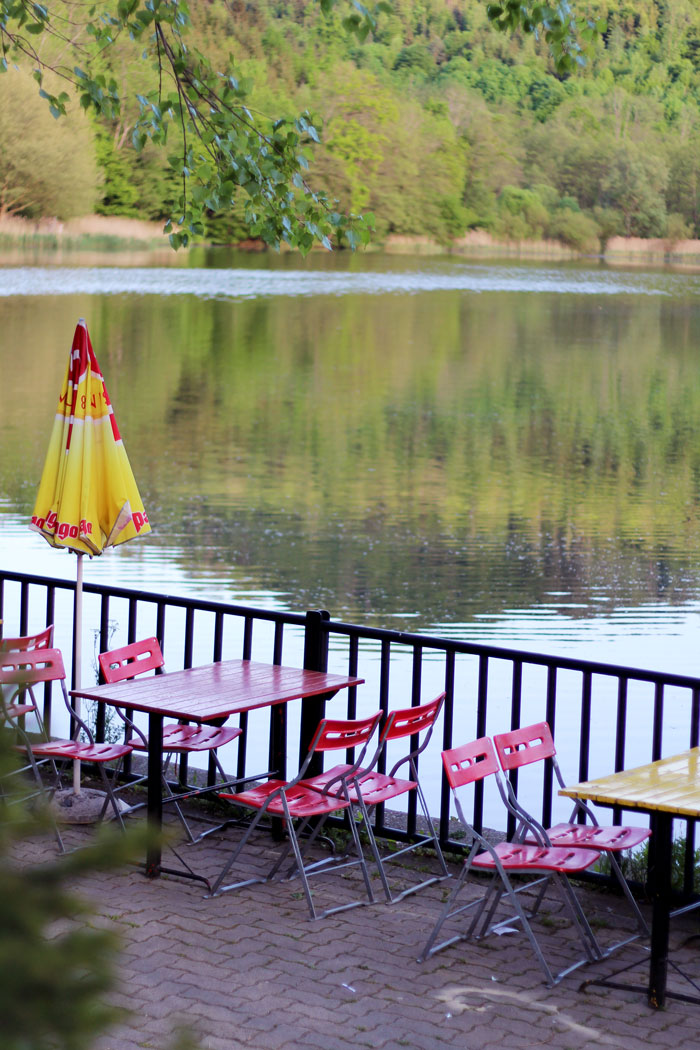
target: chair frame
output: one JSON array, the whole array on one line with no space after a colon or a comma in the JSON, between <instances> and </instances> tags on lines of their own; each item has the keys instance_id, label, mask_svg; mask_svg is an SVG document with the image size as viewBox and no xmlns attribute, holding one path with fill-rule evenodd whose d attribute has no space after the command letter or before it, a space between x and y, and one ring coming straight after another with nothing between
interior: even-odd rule
<instances>
[{"instance_id":1,"label":"chair frame","mask_svg":"<svg viewBox=\"0 0 700 1050\"><path fill-rule=\"evenodd\" d=\"M163 803L173 804L191 845L224 826L226 822L195 836L179 804L183 799L213 792L239 782L229 779L215 750L241 736L243 730L239 728L179 722L163 725L163 750L165 757L162 773L162 781L164 792ZM113 683L131 679L149 671L159 672L164 666L164 659L158 638L150 637L98 655L99 667L105 682ZM186 755L207 751L222 779L220 783L201 788L190 788L176 795L172 790L168 778L168 768L174 755ZM148 737L120 707L116 711L126 727L126 740L135 751L148 751ZM148 779L145 775L131 784Z\"/></svg>"},{"instance_id":2,"label":"chair frame","mask_svg":"<svg viewBox=\"0 0 700 1050\"><path fill-rule=\"evenodd\" d=\"M439 951L461 940L477 940L519 921L544 974L547 986L551 987L582 965L599 960L604 956L566 875L579 873L592 865L599 856L595 851L503 842L494 845L466 819L458 793L463 787L494 775L504 804L509 808L507 793L501 782L500 769L492 741L486 736L468 744L442 752L443 766L451 789L458 817L471 839L470 851L455 886L427 940L418 961L422 962ZM532 928L530 921L538 911L550 881L556 886L584 949L584 956L556 974L550 968ZM458 906L456 902L472 870L490 872L491 878L483 896ZM435 943L444 923L449 919L470 911L474 913L466 933L459 933L439 943ZM540 884L540 889L533 907L528 915L517 896L524 890ZM494 921L496 909L505 897L516 912L511 917ZM534 876L534 880L515 888L509 874Z\"/></svg>"},{"instance_id":3,"label":"chair frame","mask_svg":"<svg viewBox=\"0 0 700 1050\"><path fill-rule=\"evenodd\" d=\"M517 821L515 841L534 842L532 828L536 828L538 837L551 845L593 849L606 855L619 885L630 906L638 928L637 933L620 941L606 950L607 954L641 937L650 937L650 929L628 885L615 854L645 842L652 835L649 829L600 824L593 810L584 800L576 799L569 819L563 824L545 828L519 801L516 793L515 778L517 771L524 766L549 760L560 788L565 788L566 784L556 757L555 745L549 724L545 721L495 735L493 741L501 768L506 776L506 787L509 801Z\"/></svg>"},{"instance_id":4,"label":"chair frame","mask_svg":"<svg viewBox=\"0 0 700 1050\"><path fill-rule=\"evenodd\" d=\"M361 812L363 821L368 831L369 844L388 903L397 903L407 896L435 883L450 877L435 828L418 776L418 757L427 748L446 697L446 692L442 692L433 700L422 705L390 711L380 731L379 743L372 760L365 766L357 770L349 787L350 800ZM425 835L392 852L381 853L370 820L371 812L379 805L415 790L427 831ZM407 888L399 893L393 895L386 871L387 865L405 855L428 845L435 850L441 872ZM376 768L390 741L402 739L411 738L411 749L393 765L389 773L378 772ZM316 790L327 791L329 781L349 771L351 767L346 765L336 767L307 781ZM409 779L397 778L398 771L407 764ZM334 791L337 795L341 789L337 786Z\"/></svg>"},{"instance_id":5,"label":"chair frame","mask_svg":"<svg viewBox=\"0 0 700 1050\"><path fill-rule=\"evenodd\" d=\"M361 868L368 902L373 904L374 896L350 796L351 787L357 788L356 780L368 745L380 722L381 711L366 718L351 720L323 719L319 724L297 775L290 782L272 779L248 791L220 796L233 802L256 810L255 815L212 886L211 897L253 884L269 882L278 872L291 850L295 859L285 877L299 876L311 919L318 919L366 903L361 900L330 907L320 912L316 909L308 880L311 875L359 864ZM287 835L287 841L267 875L223 885L227 875L250 840L252 834L266 815L284 818ZM350 826L355 853L353 858L331 856L308 864L304 863L304 855L316 839L330 814L343 809L350 811ZM358 748L357 760L341 773L329 779L326 791L319 791L304 778L315 757L327 751ZM315 819L314 825L303 849L300 840Z\"/></svg>"},{"instance_id":6,"label":"chair frame","mask_svg":"<svg viewBox=\"0 0 700 1050\"><path fill-rule=\"evenodd\" d=\"M93 764L97 767L104 787L105 801L97 820L103 820L110 806L119 825L125 829L122 812L114 793L113 783L116 779L124 757L132 751L131 746L96 743L90 729L71 704L65 685L66 674L60 650L53 648L38 648L30 650L16 650L0 653L0 685L10 685L15 687L14 695L29 694L34 712L39 713L33 688L40 683L58 681L73 728L71 739L50 739L47 735L45 741L31 742L23 729L19 729L23 745L35 776L49 800L62 786L59 765L75 760ZM49 760L54 776L54 787L46 789L38 769L37 757ZM107 775L105 765L110 762L117 763L111 780ZM59 849L65 851L61 838L58 833ZM81 732L86 736L86 742L79 739ZM8 705L3 701L4 713Z\"/></svg>"}]
</instances>

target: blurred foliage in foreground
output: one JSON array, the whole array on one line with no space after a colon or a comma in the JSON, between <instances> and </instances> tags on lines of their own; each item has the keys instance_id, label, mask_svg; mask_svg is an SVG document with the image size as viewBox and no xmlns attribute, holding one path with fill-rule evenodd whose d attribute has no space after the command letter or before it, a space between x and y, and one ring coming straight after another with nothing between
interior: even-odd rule
<instances>
[{"instance_id":1,"label":"blurred foliage in foreground","mask_svg":"<svg viewBox=\"0 0 700 1050\"><path fill-rule=\"evenodd\" d=\"M55 846L48 814L39 806L23 802L23 781L15 771L18 764L5 730L0 735L0 993L1 1043L4 1050L89 1050L97 1036L125 1016L123 1012L108 1004L108 994L115 984L118 941L113 931L99 925L90 907L75 887L83 874L109 870L141 855L145 844L143 826L130 829L127 835L107 824L99 828L84 848L47 860ZM47 845L38 864L26 860L37 836L45 837ZM175 1047L192 1050L193 1045L184 1032L177 1035Z\"/></svg>"}]
</instances>

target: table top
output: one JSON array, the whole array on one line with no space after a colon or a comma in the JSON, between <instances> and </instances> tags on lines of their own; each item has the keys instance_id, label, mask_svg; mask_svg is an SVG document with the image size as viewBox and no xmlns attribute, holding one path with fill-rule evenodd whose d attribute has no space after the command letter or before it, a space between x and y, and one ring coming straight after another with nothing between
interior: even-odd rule
<instances>
[{"instance_id":1,"label":"table top","mask_svg":"<svg viewBox=\"0 0 700 1050\"><path fill-rule=\"evenodd\" d=\"M585 799L607 806L617 806L649 812L665 812L684 817L700 818L700 748L694 748L684 752L634 769L621 771L590 781L568 786L558 792L562 796Z\"/></svg>"},{"instance_id":2,"label":"table top","mask_svg":"<svg viewBox=\"0 0 700 1050\"><path fill-rule=\"evenodd\" d=\"M203 666L156 675L148 675L117 683L73 689L71 695L138 711L204 722L251 710L305 697L333 694L340 689L362 684L364 679L244 660L227 660Z\"/></svg>"}]
</instances>

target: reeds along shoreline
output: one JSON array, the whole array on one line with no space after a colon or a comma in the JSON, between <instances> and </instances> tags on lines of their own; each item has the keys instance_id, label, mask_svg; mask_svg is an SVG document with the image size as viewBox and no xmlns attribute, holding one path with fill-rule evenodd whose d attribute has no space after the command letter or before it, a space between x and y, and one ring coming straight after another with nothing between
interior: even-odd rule
<instances>
[{"instance_id":1,"label":"reeds along shoreline","mask_svg":"<svg viewBox=\"0 0 700 1050\"><path fill-rule=\"evenodd\" d=\"M700 240L674 240L666 238L611 237L598 253L576 251L559 241L551 240L502 241L483 230L471 230L446 246L427 237L392 235L377 241L366 250L390 254L423 255L449 254L475 258L508 258L562 260L598 258L612 265L649 265L668 264L700 269ZM65 221L49 218L34 221L17 217L0 217L0 251L11 252L30 250L77 252L112 252L142 250L171 250L163 231L163 224L115 216L89 215ZM245 251L266 250L261 242L247 241L242 244L227 246Z\"/></svg>"}]
</instances>

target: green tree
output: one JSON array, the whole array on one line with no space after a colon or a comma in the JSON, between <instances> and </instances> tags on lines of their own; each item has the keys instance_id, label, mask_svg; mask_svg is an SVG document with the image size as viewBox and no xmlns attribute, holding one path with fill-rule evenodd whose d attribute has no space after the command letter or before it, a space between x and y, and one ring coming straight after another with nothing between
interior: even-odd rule
<instances>
[{"instance_id":1,"label":"green tree","mask_svg":"<svg viewBox=\"0 0 700 1050\"><path fill-rule=\"evenodd\" d=\"M600 240L600 228L594 219L579 210L564 207L558 209L548 221L546 231L548 236L558 240L577 251L593 251L598 248Z\"/></svg>"},{"instance_id":2,"label":"green tree","mask_svg":"<svg viewBox=\"0 0 700 1050\"><path fill-rule=\"evenodd\" d=\"M401 49L395 60L393 69L413 73L418 73L428 77L434 71L435 67L434 59L426 47L419 43L414 43Z\"/></svg>"},{"instance_id":3,"label":"green tree","mask_svg":"<svg viewBox=\"0 0 700 1050\"><path fill-rule=\"evenodd\" d=\"M97 173L91 129L87 119L77 114L62 122L53 120L46 106L38 96L33 80L14 68L0 79L0 215L21 215L29 217L53 216L62 219L90 212L97 195Z\"/></svg>"},{"instance_id":4,"label":"green tree","mask_svg":"<svg viewBox=\"0 0 700 1050\"><path fill-rule=\"evenodd\" d=\"M680 214L690 226L696 236L700 231L700 128L672 147L669 157L669 175L667 195L667 205L670 212Z\"/></svg>"},{"instance_id":5,"label":"green tree","mask_svg":"<svg viewBox=\"0 0 700 1050\"><path fill-rule=\"evenodd\" d=\"M522 147L519 137L519 120L515 111L503 110L492 114L482 97L476 91L467 91L456 85L450 85L446 93L449 118L464 147L464 169L462 203L467 213L466 225L492 228L496 220L497 210L497 197L506 185L517 185L523 176Z\"/></svg>"},{"instance_id":6,"label":"green tree","mask_svg":"<svg viewBox=\"0 0 700 1050\"><path fill-rule=\"evenodd\" d=\"M662 159L648 154L642 146L622 141L616 150L607 173L601 181L601 205L617 210L623 217L624 231L627 236L652 237L663 236L666 229L666 208L664 194L668 178L668 171Z\"/></svg>"},{"instance_id":7,"label":"green tree","mask_svg":"<svg viewBox=\"0 0 700 1050\"><path fill-rule=\"evenodd\" d=\"M137 188L132 179L132 172L127 151L119 148L111 131L103 125L98 125L96 136L96 157L104 178L104 188L102 197L96 207L97 214L133 217L139 216L139 196Z\"/></svg>"},{"instance_id":8,"label":"green tree","mask_svg":"<svg viewBox=\"0 0 700 1050\"><path fill-rule=\"evenodd\" d=\"M502 189L498 202L498 217L497 232L510 239L518 240L530 238L540 238L544 235L548 220L548 213L540 198L534 191L513 186L507 186Z\"/></svg>"}]
</instances>

